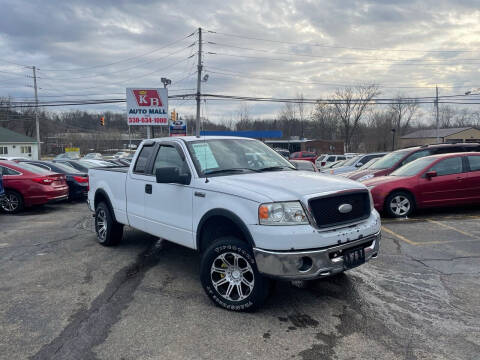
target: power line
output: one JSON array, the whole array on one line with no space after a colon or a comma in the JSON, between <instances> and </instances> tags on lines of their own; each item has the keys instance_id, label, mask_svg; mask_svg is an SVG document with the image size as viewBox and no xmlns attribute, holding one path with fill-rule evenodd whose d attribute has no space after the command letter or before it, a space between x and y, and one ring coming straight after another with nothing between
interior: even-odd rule
<instances>
[{"instance_id":1,"label":"power line","mask_svg":"<svg viewBox=\"0 0 480 360\"><path fill-rule=\"evenodd\" d=\"M368 51L381 51L404 52L409 52L432 53L461 53L474 52L478 50L456 49L450 49L444 50L438 49L430 50L408 49L400 49L378 48L358 47L340 46L328 45L317 43L302 43L296 42L275 40L257 37L253 37L235 34L232 34L215 31L207 30L208 33L250 40L262 41L266 42L293 45L305 45L324 48L343 49L351 50Z\"/></svg>"},{"instance_id":2,"label":"power line","mask_svg":"<svg viewBox=\"0 0 480 360\"><path fill-rule=\"evenodd\" d=\"M277 78L266 76L258 76L245 73L237 72L227 70L217 71L211 69L218 69L214 67L207 67L206 70L211 73L233 77L245 79L254 79L287 83L294 83L308 85L322 85L326 86L347 87L352 87L357 86L362 84L345 84L325 82L313 81L305 81L282 78ZM435 86L394 86L390 86L378 84L378 86L382 88L405 89L410 89L424 88L428 89L435 88ZM469 88L472 86L441 86L447 88Z\"/></svg>"},{"instance_id":3,"label":"power line","mask_svg":"<svg viewBox=\"0 0 480 360\"><path fill-rule=\"evenodd\" d=\"M44 69L42 70L49 71L78 71L87 70L95 68L105 67L128 61L146 56L154 53L171 46L172 45L179 42L184 40L194 35L196 33L194 32L190 34L166 44L160 47L145 53L127 58L113 62L105 64L101 64L87 67L83 67L67 69Z\"/></svg>"},{"instance_id":4,"label":"power line","mask_svg":"<svg viewBox=\"0 0 480 360\"><path fill-rule=\"evenodd\" d=\"M217 46L257 52L273 54L281 54L290 55L298 57L314 58L327 59L344 59L357 60L359 57L354 58L341 56L334 57L330 56L319 55L309 54L303 54L296 52L289 52L274 50L270 50L246 47L239 46L228 44L208 41L207 44ZM412 64L421 64L427 62L435 62L435 64L429 64L432 65L437 65L441 64L445 65L452 64L440 59L391 59L382 57L380 60L378 57L368 57L362 56L361 59L368 60L373 60L380 61L383 63L387 61L390 62L409 62ZM480 58L472 58L468 59L458 59L462 61L480 61ZM466 64L480 64L479 62L469 62ZM356 64L358 63L345 63L348 64ZM366 64L362 62L358 64Z\"/></svg>"}]
</instances>

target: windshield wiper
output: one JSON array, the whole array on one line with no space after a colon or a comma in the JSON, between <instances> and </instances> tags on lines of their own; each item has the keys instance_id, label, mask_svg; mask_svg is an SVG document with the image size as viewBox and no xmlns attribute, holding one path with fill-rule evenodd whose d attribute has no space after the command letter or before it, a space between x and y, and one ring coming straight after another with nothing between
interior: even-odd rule
<instances>
[{"instance_id":1,"label":"windshield wiper","mask_svg":"<svg viewBox=\"0 0 480 360\"><path fill-rule=\"evenodd\" d=\"M217 174L221 173L234 172L239 172L252 171L256 171L256 170L248 168L230 168L228 169L221 169L209 171L204 172L205 175Z\"/></svg>"},{"instance_id":2,"label":"windshield wiper","mask_svg":"<svg viewBox=\"0 0 480 360\"><path fill-rule=\"evenodd\" d=\"M257 169L258 172L269 171L282 170L286 169L295 170L295 169L290 167L284 166L271 166L269 167L268 167Z\"/></svg>"}]
</instances>

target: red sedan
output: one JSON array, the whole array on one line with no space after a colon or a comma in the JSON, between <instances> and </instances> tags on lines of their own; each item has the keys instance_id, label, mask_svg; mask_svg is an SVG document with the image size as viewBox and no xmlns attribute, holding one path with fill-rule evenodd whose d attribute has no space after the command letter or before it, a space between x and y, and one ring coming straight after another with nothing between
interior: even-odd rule
<instances>
[{"instance_id":1,"label":"red sedan","mask_svg":"<svg viewBox=\"0 0 480 360\"><path fill-rule=\"evenodd\" d=\"M69 189L66 180L65 175L54 173L32 165L24 163L18 163L10 161L0 161L0 171L3 175L3 185L5 190L5 194L0 203L0 209L8 213L16 213L20 211L25 207L63 200L67 199Z\"/></svg>"},{"instance_id":2,"label":"red sedan","mask_svg":"<svg viewBox=\"0 0 480 360\"><path fill-rule=\"evenodd\" d=\"M298 151L300 152L295 152L290 155L290 160L304 160L309 161L313 163L315 163L317 156L315 153L306 151Z\"/></svg>"},{"instance_id":3,"label":"red sedan","mask_svg":"<svg viewBox=\"0 0 480 360\"><path fill-rule=\"evenodd\" d=\"M402 217L410 215L418 208L450 206L458 206L468 204L480 203L480 152L471 152L469 153L458 153L428 156L416 160L396 170L388 176L375 177L364 182L371 192L375 208L379 211L383 211L394 217Z\"/></svg>"}]
</instances>

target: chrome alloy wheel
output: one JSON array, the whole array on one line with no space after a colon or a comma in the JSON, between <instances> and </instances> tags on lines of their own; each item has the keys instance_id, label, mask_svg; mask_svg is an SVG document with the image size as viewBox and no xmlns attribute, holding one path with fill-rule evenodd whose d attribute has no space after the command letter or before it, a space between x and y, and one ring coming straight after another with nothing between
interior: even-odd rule
<instances>
[{"instance_id":1,"label":"chrome alloy wheel","mask_svg":"<svg viewBox=\"0 0 480 360\"><path fill-rule=\"evenodd\" d=\"M96 222L95 220L96 230L97 234L100 240L103 241L106 239L107 229L107 220L105 211L103 209L99 209L96 216Z\"/></svg>"},{"instance_id":2,"label":"chrome alloy wheel","mask_svg":"<svg viewBox=\"0 0 480 360\"><path fill-rule=\"evenodd\" d=\"M254 287L254 273L252 268L248 261L242 256L236 253L230 252L220 254L213 262L210 271L212 284L217 292L225 299L231 301L242 301L250 295Z\"/></svg>"},{"instance_id":3,"label":"chrome alloy wheel","mask_svg":"<svg viewBox=\"0 0 480 360\"><path fill-rule=\"evenodd\" d=\"M389 205L392 212L393 213L398 216L404 216L410 211L411 205L410 200L406 197L402 195L398 195L394 197L393 197Z\"/></svg>"},{"instance_id":4,"label":"chrome alloy wheel","mask_svg":"<svg viewBox=\"0 0 480 360\"><path fill-rule=\"evenodd\" d=\"M7 212L14 212L18 209L20 202L17 196L13 194L6 194L2 197L0 197L0 205L3 210Z\"/></svg>"}]
</instances>

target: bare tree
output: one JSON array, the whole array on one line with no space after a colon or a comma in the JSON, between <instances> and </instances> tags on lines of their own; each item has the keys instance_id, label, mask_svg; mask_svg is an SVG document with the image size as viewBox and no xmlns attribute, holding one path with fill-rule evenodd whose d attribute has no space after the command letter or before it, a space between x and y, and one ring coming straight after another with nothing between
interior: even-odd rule
<instances>
[{"instance_id":1,"label":"bare tree","mask_svg":"<svg viewBox=\"0 0 480 360\"><path fill-rule=\"evenodd\" d=\"M417 112L419 105L417 100L404 99L406 98L402 95L398 95L389 107L389 112L392 118L391 124L392 126L392 131L394 128L394 137L398 137L404 134L409 127Z\"/></svg>"},{"instance_id":2,"label":"bare tree","mask_svg":"<svg viewBox=\"0 0 480 360\"><path fill-rule=\"evenodd\" d=\"M346 151L349 151L352 147L352 140L358 129L360 122L367 111L370 108L372 99L381 93L376 85L363 85L365 86L347 87L343 89L339 89L334 93L334 98L337 102L333 105L337 116L340 120L340 131L345 142Z\"/></svg>"}]
</instances>

